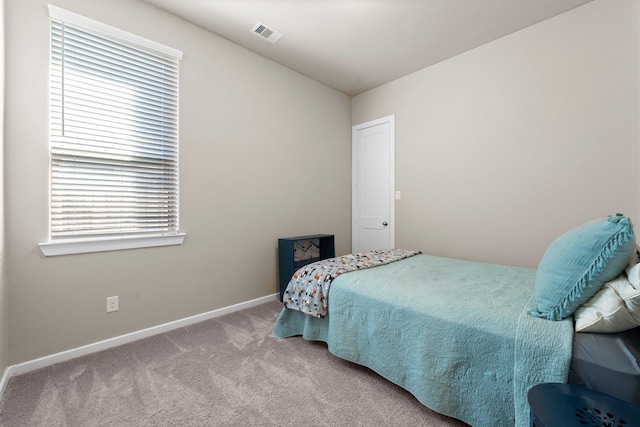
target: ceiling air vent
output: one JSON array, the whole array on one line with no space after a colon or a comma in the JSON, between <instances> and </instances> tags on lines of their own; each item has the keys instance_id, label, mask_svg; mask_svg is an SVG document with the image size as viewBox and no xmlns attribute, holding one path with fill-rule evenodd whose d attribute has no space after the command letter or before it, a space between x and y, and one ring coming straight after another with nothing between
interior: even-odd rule
<instances>
[{"instance_id":1,"label":"ceiling air vent","mask_svg":"<svg viewBox=\"0 0 640 427\"><path fill-rule=\"evenodd\" d=\"M283 34L276 31L259 22L251 29L251 32L268 41L274 44L282 38Z\"/></svg>"}]
</instances>

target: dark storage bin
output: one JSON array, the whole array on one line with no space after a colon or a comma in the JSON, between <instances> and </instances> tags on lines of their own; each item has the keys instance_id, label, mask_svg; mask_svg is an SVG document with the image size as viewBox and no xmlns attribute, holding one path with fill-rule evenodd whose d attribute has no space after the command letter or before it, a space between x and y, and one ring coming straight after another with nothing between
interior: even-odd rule
<instances>
[{"instance_id":1,"label":"dark storage bin","mask_svg":"<svg viewBox=\"0 0 640 427\"><path fill-rule=\"evenodd\" d=\"M600 427L640 427L640 407L599 392L581 386L559 383L547 383L534 386L528 393L528 399L531 410L530 422L531 427L583 427L587 426Z\"/></svg>"}]
</instances>

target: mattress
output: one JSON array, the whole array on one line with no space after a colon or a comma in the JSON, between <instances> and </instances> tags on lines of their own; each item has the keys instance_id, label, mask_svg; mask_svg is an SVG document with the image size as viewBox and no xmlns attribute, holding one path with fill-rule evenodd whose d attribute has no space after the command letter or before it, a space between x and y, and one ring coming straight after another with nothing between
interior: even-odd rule
<instances>
[{"instance_id":1,"label":"mattress","mask_svg":"<svg viewBox=\"0 0 640 427\"><path fill-rule=\"evenodd\" d=\"M584 386L640 406L640 327L619 333L590 333L582 332L574 334L573 352L568 381L570 383Z\"/></svg>"}]
</instances>

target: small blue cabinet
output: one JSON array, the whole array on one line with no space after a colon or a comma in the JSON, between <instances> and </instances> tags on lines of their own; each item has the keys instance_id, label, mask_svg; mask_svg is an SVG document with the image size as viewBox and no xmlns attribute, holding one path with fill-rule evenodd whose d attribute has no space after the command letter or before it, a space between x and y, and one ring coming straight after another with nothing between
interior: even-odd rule
<instances>
[{"instance_id":1,"label":"small blue cabinet","mask_svg":"<svg viewBox=\"0 0 640 427\"><path fill-rule=\"evenodd\" d=\"M326 234L314 234L316 235L301 236L278 239L279 292L279 297L281 302L283 299L283 295L289 282L295 271L304 266L313 262L335 257L335 250L334 235Z\"/></svg>"}]
</instances>

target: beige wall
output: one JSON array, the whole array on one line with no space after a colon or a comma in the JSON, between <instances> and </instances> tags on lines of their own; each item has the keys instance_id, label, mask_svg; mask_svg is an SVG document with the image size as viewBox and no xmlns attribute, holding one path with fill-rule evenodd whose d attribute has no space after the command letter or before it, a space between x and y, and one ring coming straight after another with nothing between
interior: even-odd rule
<instances>
[{"instance_id":1,"label":"beige wall","mask_svg":"<svg viewBox=\"0 0 640 427\"><path fill-rule=\"evenodd\" d=\"M640 224L637 185L633 185L633 157L632 112L633 30L630 0L618 1L598 0L355 97L352 108L352 123L356 124L391 114L396 114L396 188L402 191L402 199L396 202L396 246L447 256L533 267L537 265L547 246L556 236L574 226L604 215L620 212L632 215L635 223Z\"/></svg>"},{"instance_id":2,"label":"beige wall","mask_svg":"<svg viewBox=\"0 0 640 427\"><path fill-rule=\"evenodd\" d=\"M634 51L633 52L633 77L634 81L633 88L633 113L632 117L633 129L634 155L633 172L634 170L633 185L632 191L634 206L634 211L637 225L636 232L640 236L640 155L640 58L640 2L632 1L633 11L632 17L633 23L633 35L632 35ZM640 237L636 239L640 243Z\"/></svg>"},{"instance_id":3,"label":"beige wall","mask_svg":"<svg viewBox=\"0 0 640 427\"><path fill-rule=\"evenodd\" d=\"M4 188L4 105L4 0L0 0L0 379L8 366L8 311L7 294L6 273L4 247L4 202L3 198Z\"/></svg>"},{"instance_id":4,"label":"beige wall","mask_svg":"<svg viewBox=\"0 0 640 427\"><path fill-rule=\"evenodd\" d=\"M46 0L7 0L6 15L6 180L7 259L9 266L10 365L19 363L116 336L276 293L277 238L312 233L335 233L337 253L347 253L350 247L350 176L351 98L147 5L134 0L53 0L55 5L182 50L180 94L180 161L181 229L188 234L183 246L44 258L37 245L48 237L48 86L49 19ZM105 298L112 295L120 296L120 311L107 315Z\"/></svg>"}]
</instances>

